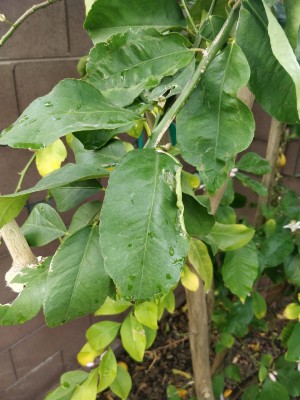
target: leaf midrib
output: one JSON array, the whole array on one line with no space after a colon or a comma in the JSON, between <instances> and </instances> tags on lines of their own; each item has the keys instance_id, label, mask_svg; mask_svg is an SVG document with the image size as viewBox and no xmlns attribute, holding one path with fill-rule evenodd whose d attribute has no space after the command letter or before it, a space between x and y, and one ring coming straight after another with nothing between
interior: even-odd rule
<instances>
[{"instance_id":1,"label":"leaf midrib","mask_svg":"<svg viewBox=\"0 0 300 400\"><path fill-rule=\"evenodd\" d=\"M159 157L157 153L155 155L156 158L155 163L155 168L154 170L155 174L154 187L152 199L149 212L148 221L146 232L146 238L144 246L144 250L143 255L141 272L140 285L137 298L139 299L141 293L143 281L145 265L145 261L147 250L148 237L149 237L148 233L149 233L150 224L152 220L152 216L154 204L155 195L156 195L158 179L158 175Z\"/></svg>"}]
</instances>

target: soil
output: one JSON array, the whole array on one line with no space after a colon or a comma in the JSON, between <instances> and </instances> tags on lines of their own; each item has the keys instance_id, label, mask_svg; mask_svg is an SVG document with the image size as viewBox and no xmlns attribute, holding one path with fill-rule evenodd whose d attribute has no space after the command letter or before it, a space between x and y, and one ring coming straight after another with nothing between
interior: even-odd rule
<instances>
[{"instance_id":1,"label":"soil","mask_svg":"<svg viewBox=\"0 0 300 400\"><path fill-rule=\"evenodd\" d=\"M167 400L167 387L172 384L177 388L178 394L182 400L189 400L194 397L190 347L189 343L187 310L185 305L176 310L174 314L168 316L161 321L157 337L150 350L146 352L143 363L134 362L125 354L118 357L118 361L125 362L132 377L133 386L128 400ZM222 371L227 364L234 363L240 368L242 382L238 383L225 379L224 400L236 400L241 398L243 387L256 382L258 362L263 354L271 354L275 359L285 352L278 338L285 322L275 317L283 306L275 303L270 307L268 318L269 322L268 332L263 332L254 330L250 330L248 335L241 340L237 340L233 348L223 354L219 354L217 361L218 366L217 371ZM114 400L118 398L111 392L107 391L100 395L99 400ZM212 343L216 342L217 338L216 333L212 333ZM211 352L211 362L216 361L214 352Z\"/></svg>"}]
</instances>

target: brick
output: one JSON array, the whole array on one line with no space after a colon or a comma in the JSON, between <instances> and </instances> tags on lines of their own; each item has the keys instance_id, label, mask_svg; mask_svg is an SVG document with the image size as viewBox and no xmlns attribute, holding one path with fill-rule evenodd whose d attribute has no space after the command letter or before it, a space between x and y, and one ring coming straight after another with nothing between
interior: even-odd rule
<instances>
[{"instance_id":1,"label":"brick","mask_svg":"<svg viewBox=\"0 0 300 400\"><path fill-rule=\"evenodd\" d=\"M13 365L9 351L4 351L6 352L0 353L0 397L2 400L1 392L7 388L8 387L15 383L16 379L16 375L15 374Z\"/></svg>"},{"instance_id":2,"label":"brick","mask_svg":"<svg viewBox=\"0 0 300 400\"><path fill-rule=\"evenodd\" d=\"M3 351L16 343L42 326L44 322L44 318L41 313L32 320L25 323L25 324L14 326L0 326L0 352Z\"/></svg>"},{"instance_id":3,"label":"brick","mask_svg":"<svg viewBox=\"0 0 300 400\"><path fill-rule=\"evenodd\" d=\"M56 352L61 350L80 333L85 332L89 325L89 317L76 320L55 328L50 328L43 326L14 345L11 349L13 360L18 378L22 377L53 354Z\"/></svg>"},{"instance_id":4,"label":"brick","mask_svg":"<svg viewBox=\"0 0 300 400\"><path fill-rule=\"evenodd\" d=\"M0 169L1 173L0 190L1 194L6 194L13 193L16 187L19 177L18 173L22 170L28 161L32 157L32 153L27 150L14 149L7 147L0 147ZM22 188L26 188L32 186L40 179L37 172L36 173L35 168L32 167L29 172L24 179Z\"/></svg>"},{"instance_id":5,"label":"brick","mask_svg":"<svg viewBox=\"0 0 300 400\"><path fill-rule=\"evenodd\" d=\"M58 352L50 356L50 357L31 371L21 379L20 379L13 385L6 389L1 395L1 400L40 400L44 399L46 393L55 383L59 384L59 378L63 371L61 358L61 354Z\"/></svg>"},{"instance_id":6,"label":"brick","mask_svg":"<svg viewBox=\"0 0 300 400\"><path fill-rule=\"evenodd\" d=\"M88 54L90 49L93 45L91 40L86 32L83 27L83 23L85 18L85 9L84 2L74 2L74 0L66 0L66 6L68 18L67 19L69 34L69 38L70 54L73 56L82 56Z\"/></svg>"},{"instance_id":7,"label":"brick","mask_svg":"<svg viewBox=\"0 0 300 400\"><path fill-rule=\"evenodd\" d=\"M269 132L271 124L271 117L264 111L262 109L258 103L256 102L255 101L253 106L252 111L254 115L256 125L255 134L255 138L266 142L268 141Z\"/></svg>"},{"instance_id":8,"label":"brick","mask_svg":"<svg viewBox=\"0 0 300 400\"><path fill-rule=\"evenodd\" d=\"M297 165L298 162L299 164L300 144L300 140L298 139L296 140L292 140L288 142L286 147L285 149L285 153L287 161L286 165L282 168L281 173L284 175L293 176L295 173Z\"/></svg>"},{"instance_id":9,"label":"brick","mask_svg":"<svg viewBox=\"0 0 300 400\"><path fill-rule=\"evenodd\" d=\"M6 286L5 277L6 272L10 269L12 265L12 261L10 255L9 256L8 254L1 257L0 258L0 304L4 304L12 302L16 295L11 289Z\"/></svg>"},{"instance_id":10,"label":"brick","mask_svg":"<svg viewBox=\"0 0 300 400\"><path fill-rule=\"evenodd\" d=\"M11 124L17 119L19 114L18 112L18 108L15 89L14 82L13 70L14 66L12 64L8 65L0 65L0 80L1 84L0 99L1 108L0 129L1 130L7 127Z\"/></svg>"},{"instance_id":11,"label":"brick","mask_svg":"<svg viewBox=\"0 0 300 400\"><path fill-rule=\"evenodd\" d=\"M300 195L300 180L299 178L289 177L284 177L283 182L283 184L286 188L291 190L294 191Z\"/></svg>"},{"instance_id":12,"label":"brick","mask_svg":"<svg viewBox=\"0 0 300 400\"><path fill-rule=\"evenodd\" d=\"M50 92L57 83L61 80L68 77L79 77L76 68L77 60L65 60L46 60L34 62L21 62L16 65L15 70L15 77L18 99L21 112L34 100L38 97L45 95Z\"/></svg>"},{"instance_id":13,"label":"brick","mask_svg":"<svg viewBox=\"0 0 300 400\"><path fill-rule=\"evenodd\" d=\"M66 19L64 2L59 2L44 9L39 10L28 18L15 32L11 38L1 48L1 52L0 59L14 59L35 58L59 56L66 55L68 51L68 43L67 32L65 23ZM36 0L18 0L14 1L6 0L1 0L1 11L10 21L14 21L18 18L29 8L36 3ZM8 24L0 23L0 34L1 36L8 30Z\"/></svg>"}]
</instances>

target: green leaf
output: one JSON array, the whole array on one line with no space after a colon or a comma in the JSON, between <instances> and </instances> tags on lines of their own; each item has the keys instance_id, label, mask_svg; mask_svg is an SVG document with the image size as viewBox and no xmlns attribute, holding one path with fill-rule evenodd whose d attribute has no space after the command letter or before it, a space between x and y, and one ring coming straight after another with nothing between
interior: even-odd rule
<instances>
[{"instance_id":1,"label":"green leaf","mask_svg":"<svg viewBox=\"0 0 300 400\"><path fill-rule=\"evenodd\" d=\"M0 324L5 326L12 325L22 324L27 321L30 320L37 315L41 308L45 291L45 286L50 260L46 260L43 264L29 268L23 268L20 272L11 282L26 285L15 300L10 304L0 305Z\"/></svg>"},{"instance_id":2,"label":"green leaf","mask_svg":"<svg viewBox=\"0 0 300 400\"><path fill-rule=\"evenodd\" d=\"M267 4L265 0L263 0L264 8L267 16L268 22L268 32L271 46L273 53L277 60L285 70L289 74L293 81L295 86L297 103L298 117L300 119L300 67L297 60L292 48L282 28L276 18Z\"/></svg>"},{"instance_id":3,"label":"green leaf","mask_svg":"<svg viewBox=\"0 0 300 400\"><path fill-rule=\"evenodd\" d=\"M206 246L203 242L197 239L191 238L190 242L190 246L188 256L190 262L198 273L201 278L204 281L206 293L210 290L212 284L213 274L213 265Z\"/></svg>"},{"instance_id":4,"label":"green leaf","mask_svg":"<svg viewBox=\"0 0 300 400\"><path fill-rule=\"evenodd\" d=\"M129 110L124 110L109 103L95 87L84 81L71 79L65 79L56 85L54 89L46 96L36 99L23 113L17 121L3 132L0 141L0 145L8 145L12 147L39 149L50 144L59 138L71 132L88 131L94 131L98 129L113 129L125 126L140 119L140 116Z\"/></svg>"},{"instance_id":5,"label":"green leaf","mask_svg":"<svg viewBox=\"0 0 300 400\"><path fill-rule=\"evenodd\" d=\"M172 0L154 0L150 1L144 0L127 0L126 3L120 3L119 0L96 0L85 21L84 26L94 43L100 42L104 42L111 36L117 33L127 32L130 28L133 32L151 27L161 31L166 31L173 27L177 27L181 28L185 26L185 20L178 4Z\"/></svg>"},{"instance_id":6,"label":"green leaf","mask_svg":"<svg viewBox=\"0 0 300 400\"><path fill-rule=\"evenodd\" d=\"M292 252L294 248L293 238L290 232L279 232L267 238L264 242L262 246L262 255L264 256L266 265L270 267L274 267L279 265L284 262L287 258Z\"/></svg>"},{"instance_id":7,"label":"green leaf","mask_svg":"<svg viewBox=\"0 0 300 400\"><path fill-rule=\"evenodd\" d=\"M129 308L132 304L129 302L121 299L113 300L112 298L108 297L107 297L104 303L100 308L100 309L95 312L95 315L116 315L121 313Z\"/></svg>"},{"instance_id":8,"label":"green leaf","mask_svg":"<svg viewBox=\"0 0 300 400\"><path fill-rule=\"evenodd\" d=\"M144 333L145 331L146 341L146 345L145 349L149 349L151 347L155 340L157 335L157 329L152 329L148 327L143 325Z\"/></svg>"},{"instance_id":9,"label":"green leaf","mask_svg":"<svg viewBox=\"0 0 300 400\"><path fill-rule=\"evenodd\" d=\"M259 395L258 400L289 400L290 398L288 393L285 387L280 383L276 381L274 382L269 379L266 379L266 380Z\"/></svg>"},{"instance_id":10,"label":"green leaf","mask_svg":"<svg viewBox=\"0 0 300 400\"><path fill-rule=\"evenodd\" d=\"M284 269L287 280L293 284L300 286L300 255L298 254L293 256L292 256L285 260L284 263Z\"/></svg>"},{"instance_id":11,"label":"green leaf","mask_svg":"<svg viewBox=\"0 0 300 400\"><path fill-rule=\"evenodd\" d=\"M60 379L60 386L46 396L44 400L70 400L75 390L77 385L79 385L85 381L88 377L88 373L81 371L70 371L63 374Z\"/></svg>"},{"instance_id":12,"label":"green leaf","mask_svg":"<svg viewBox=\"0 0 300 400\"><path fill-rule=\"evenodd\" d=\"M213 41L218 34L222 27L225 21L225 19L226 18L215 15L211 15L205 20L201 26L200 31L202 38L209 41Z\"/></svg>"},{"instance_id":13,"label":"green leaf","mask_svg":"<svg viewBox=\"0 0 300 400\"><path fill-rule=\"evenodd\" d=\"M260 365L258 373L258 378L260 383L263 383L264 382L266 378L268 373L268 369L263 365Z\"/></svg>"},{"instance_id":14,"label":"green leaf","mask_svg":"<svg viewBox=\"0 0 300 400\"><path fill-rule=\"evenodd\" d=\"M30 246L43 246L51 242L56 239L65 235L67 230L61 218L54 208L47 204L42 203L36 205L31 212L28 218L25 222L21 229L27 241Z\"/></svg>"},{"instance_id":15,"label":"green leaf","mask_svg":"<svg viewBox=\"0 0 300 400\"><path fill-rule=\"evenodd\" d=\"M158 300L158 320L160 320L162 318L164 310L166 309L169 313L174 313L176 304L175 297L173 290L170 290L169 292Z\"/></svg>"},{"instance_id":16,"label":"green leaf","mask_svg":"<svg viewBox=\"0 0 300 400\"><path fill-rule=\"evenodd\" d=\"M143 361L144 354L146 346L146 339L145 332L141 323L130 313L128 315L122 324L120 332L123 347L133 359L139 362Z\"/></svg>"},{"instance_id":17,"label":"green leaf","mask_svg":"<svg viewBox=\"0 0 300 400\"><path fill-rule=\"evenodd\" d=\"M87 65L87 75L86 80L98 89L108 101L121 107L129 105L146 89L150 89L158 85L163 77L174 75L177 71L190 63L194 56L194 52L187 48L190 44L185 37L177 33L161 34L153 29L149 29L136 32L129 31L123 34L114 35L107 43L99 43L91 50L89 61Z\"/></svg>"},{"instance_id":18,"label":"green leaf","mask_svg":"<svg viewBox=\"0 0 300 400\"><path fill-rule=\"evenodd\" d=\"M109 142L103 147L97 151L86 150L78 139L74 139L72 143L72 149L74 153L77 164L96 164L103 167L113 166L119 163L122 157L124 157L127 153L123 142L119 140L113 140ZM76 146L74 146L74 142L76 142Z\"/></svg>"},{"instance_id":19,"label":"green leaf","mask_svg":"<svg viewBox=\"0 0 300 400\"><path fill-rule=\"evenodd\" d=\"M119 331L121 324L117 322L111 321L102 321L92 325L86 332L86 336L91 347L98 351L103 350L113 342L117 335Z\"/></svg>"},{"instance_id":20,"label":"green leaf","mask_svg":"<svg viewBox=\"0 0 300 400\"><path fill-rule=\"evenodd\" d=\"M118 365L117 368L117 375L114 381L110 386L111 391L121 398L121 400L125 400L127 399L130 392L132 386L132 382L131 378L129 374L122 366Z\"/></svg>"},{"instance_id":21,"label":"green leaf","mask_svg":"<svg viewBox=\"0 0 300 400\"><path fill-rule=\"evenodd\" d=\"M75 392L72 396L72 400L96 400L97 394L98 372L96 368L89 373L89 377L87 378L85 382L78 386Z\"/></svg>"},{"instance_id":22,"label":"green leaf","mask_svg":"<svg viewBox=\"0 0 300 400\"><path fill-rule=\"evenodd\" d=\"M190 236L195 236L195 237L207 235L211 230L214 225L215 221L215 217L209 214L207 208L200 204L196 197L193 197L183 193L182 197L184 206L184 218L185 224L187 231Z\"/></svg>"},{"instance_id":23,"label":"green leaf","mask_svg":"<svg viewBox=\"0 0 300 400\"><path fill-rule=\"evenodd\" d=\"M181 400L181 397L179 397L178 392L176 387L172 385L168 385L167 390L167 400Z\"/></svg>"},{"instance_id":24,"label":"green leaf","mask_svg":"<svg viewBox=\"0 0 300 400\"><path fill-rule=\"evenodd\" d=\"M52 260L48 276L44 301L44 312L48 326L54 326L65 322L80 316L96 311L105 300L112 290L112 284L110 279L105 272L101 255L99 240L98 226L88 226L68 237L59 247Z\"/></svg>"},{"instance_id":25,"label":"green leaf","mask_svg":"<svg viewBox=\"0 0 300 400\"><path fill-rule=\"evenodd\" d=\"M154 88L151 92L147 91L143 92L143 98L145 98L148 103L157 102L160 96L166 97L166 99L177 94L180 94L185 86L188 82L193 74L195 70L195 60L193 59L186 67L178 72L173 76L163 78L159 85Z\"/></svg>"},{"instance_id":26,"label":"green leaf","mask_svg":"<svg viewBox=\"0 0 300 400\"><path fill-rule=\"evenodd\" d=\"M271 172L271 168L269 162L265 159L260 156L256 153L252 152L248 152L236 163L236 167L240 170L258 175L263 175L268 173Z\"/></svg>"},{"instance_id":27,"label":"green leaf","mask_svg":"<svg viewBox=\"0 0 300 400\"><path fill-rule=\"evenodd\" d=\"M104 169L94 165L86 165L68 164L63 167L42 178L35 186L29 189L16 193L10 195L0 196L0 210L3 210L0 214L0 227L8 222L19 214L26 202L30 194L35 192L52 189L61 186L63 186L75 181L80 180L103 177L108 175L110 173Z\"/></svg>"},{"instance_id":28,"label":"green leaf","mask_svg":"<svg viewBox=\"0 0 300 400\"><path fill-rule=\"evenodd\" d=\"M280 363L276 363L276 370L278 373L278 378L279 382L283 384L286 388L291 396L298 397L300 396L300 387L299 372L297 366L297 364L285 361L286 360L279 359Z\"/></svg>"},{"instance_id":29,"label":"green leaf","mask_svg":"<svg viewBox=\"0 0 300 400\"><path fill-rule=\"evenodd\" d=\"M235 364L230 364L225 368L224 373L225 377L229 378L229 379L234 381L237 382L241 382L241 375L239 367Z\"/></svg>"},{"instance_id":30,"label":"green leaf","mask_svg":"<svg viewBox=\"0 0 300 400\"><path fill-rule=\"evenodd\" d=\"M300 323L297 323L288 341L287 350L287 352L285 356L286 360L291 361L298 362L300 359L300 343L299 339L300 335Z\"/></svg>"},{"instance_id":31,"label":"green leaf","mask_svg":"<svg viewBox=\"0 0 300 400\"><path fill-rule=\"evenodd\" d=\"M286 19L285 32L290 43L293 49L296 49L298 44L298 35L300 24L300 1L298 0L285 0L284 4L286 13Z\"/></svg>"},{"instance_id":32,"label":"green leaf","mask_svg":"<svg viewBox=\"0 0 300 400\"><path fill-rule=\"evenodd\" d=\"M158 329L157 321L158 317L158 307L155 301L150 301L152 302L145 302L137 304L136 305L134 310L134 314L136 318L141 324L146 326L152 329Z\"/></svg>"},{"instance_id":33,"label":"green leaf","mask_svg":"<svg viewBox=\"0 0 300 400\"><path fill-rule=\"evenodd\" d=\"M264 7L261 1L253 0L247 0L242 2L239 21L236 34L236 41L243 51L250 65L251 73L249 84L250 89L254 94L256 99L263 108L266 111L280 121L287 122L293 124L300 120L297 109L296 92L295 85L292 78L285 70L274 55L272 49L268 33L268 22ZM274 36L273 41L277 40L277 36Z\"/></svg>"},{"instance_id":34,"label":"green leaf","mask_svg":"<svg viewBox=\"0 0 300 400\"><path fill-rule=\"evenodd\" d=\"M16 217L17 217L25 205L29 197L29 195L21 195L19 194L15 197L8 197L0 196L0 228L2 227Z\"/></svg>"},{"instance_id":35,"label":"green leaf","mask_svg":"<svg viewBox=\"0 0 300 400\"><path fill-rule=\"evenodd\" d=\"M234 337L229 333L225 332L222 332L216 345L216 352L218 352L222 351L226 348L229 349L234 345L235 341Z\"/></svg>"},{"instance_id":36,"label":"green leaf","mask_svg":"<svg viewBox=\"0 0 300 400\"><path fill-rule=\"evenodd\" d=\"M120 334L121 332L121 338L123 347L132 358L137 361L143 361L145 351L146 347L146 337L144 329L141 323L130 313L127 316L122 324Z\"/></svg>"},{"instance_id":37,"label":"green leaf","mask_svg":"<svg viewBox=\"0 0 300 400\"><path fill-rule=\"evenodd\" d=\"M111 385L115 379L117 375L117 362L114 353L111 348L109 349L102 358L98 369L100 377L100 382L98 386L98 392L102 391Z\"/></svg>"},{"instance_id":38,"label":"green leaf","mask_svg":"<svg viewBox=\"0 0 300 400\"><path fill-rule=\"evenodd\" d=\"M212 383L214 398L220 398L224 390L224 375L222 374L217 374L219 375L214 375L212 379Z\"/></svg>"},{"instance_id":39,"label":"green leaf","mask_svg":"<svg viewBox=\"0 0 300 400\"><path fill-rule=\"evenodd\" d=\"M68 234L71 235L77 231L92 223L93 223L100 211L102 204L102 202L98 201L93 201L91 202L83 204L81 207L80 206L73 216L71 223L68 230Z\"/></svg>"},{"instance_id":40,"label":"green leaf","mask_svg":"<svg viewBox=\"0 0 300 400\"><path fill-rule=\"evenodd\" d=\"M253 385L249 387L244 391L242 398L240 399L242 400L257 400L257 398L259 394L259 385Z\"/></svg>"},{"instance_id":41,"label":"green leaf","mask_svg":"<svg viewBox=\"0 0 300 400\"><path fill-rule=\"evenodd\" d=\"M251 242L244 246L234 251L228 252L226 253L222 270L222 274L225 285L229 288L231 292L239 297L242 302L244 302L246 297L251 290L254 282L258 274L259 265L255 243Z\"/></svg>"},{"instance_id":42,"label":"green leaf","mask_svg":"<svg viewBox=\"0 0 300 400\"><path fill-rule=\"evenodd\" d=\"M253 291L252 296L253 308L254 314L257 319L261 319L265 317L267 310L267 305L265 300L263 296L261 296L259 292Z\"/></svg>"},{"instance_id":43,"label":"green leaf","mask_svg":"<svg viewBox=\"0 0 300 400\"><path fill-rule=\"evenodd\" d=\"M133 126L134 126L135 122L133 122L119 128L117 129L106 130L108 129L103 129L91 131L82 131L74 133L74 137L78 140L83 144L85 149L90 150L97 150L103 147L111 140L119 134L125 132Z\"/></svg>"},{"instance_id":44,"label":"green leaf","mask_svg":"<svg viewBox=\"0 0 300 400\"><path fill-rule=\"evenodd\" d=\"M248 82L250 71L245 57L235 42L231 42L220 54L216 56L203 78L179 113L177 119L177 137L183 158L192 165L196 166L200 173L200 177L209 193L214 193L227 179L229 173L234 164L236 154L247 148L253 139L254 127L253 117L247 106L236 97L237 91Z\"/></svg>"},{"instance_id":45,"label":"green leaf","mask_svg":"<svg viewBox=\"0 0 300 400\"><path fill-rule=\"evenodd\" d=\"M154 150L133 150L126 155L111 174L101 213L100 230L101 246L107 273L111 276L122 296L127 299L150 300L155 296L167 291L179 281L181 269L184 263L188 245L182 217L183 207L180 201L180 177L181 167L171 156Z\"/></svg>"},{"instance_id":46,"label":"green leaf","mask_svg":"<svg viewBox=\"0 0 300 400\"><path fill-rule=\"evenodd\" d=\"M76 206L89 197L100 192L102 188L101 184L96 180L87 180L85 181L73 182L67 185L52 189L51 193L56 203L57 208L59 212L64 212L69 210Z\"/></svg>"},{"instance_id":47,"label":"green leaf","mask_svg":"<svg viewBox=\"0 0 300 400\"><path fill-rule=\"evenodd\" d=\"M236 250L246 245L254 236L255 230L244 225L240 224L234 224L226 225L216 222L213 228L210 233L207 237L215 242L220 250L227 251Z\"/></svg>"},{"instance_id":48,"label":"green leaf","mask_svg":"<svg viewBox=\"0 0 300 400\"><path fill-rule=\"evenodd\" d=\"M260 182L257 181L242 173L238 172L235 176L242 184L243 186L248 187L254 191L256 193L262 196L267 196L268 192L267 188Z\"/></svg>"}]
</instances>

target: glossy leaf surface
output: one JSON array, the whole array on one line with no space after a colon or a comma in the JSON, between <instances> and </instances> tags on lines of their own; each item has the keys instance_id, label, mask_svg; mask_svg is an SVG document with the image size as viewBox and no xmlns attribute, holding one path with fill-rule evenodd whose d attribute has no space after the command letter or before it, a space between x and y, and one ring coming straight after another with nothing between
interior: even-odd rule
<instances>
[{"instance_id":1,"label":"glossy leaf surface","mask_svg":"<svg viewBox=\"0 0 300 400\"><path fill-rule=\"evenodd\" d=\"M237 90L246 84L250 76L250 72L247 60L238 46L233 41L214 59L206 73L178 115L177 122L177 136L183 158L198 169L208 192L213 193L222 186L234 164L234 158L237 153L247 148L253 139L254 125L252 114L246 105L236 98Z\"/></svg>"},{"instance_id":2,"label":"glossy leaf surface","mask_svg":"<svg viewBox=\"0 0 300 400\"><path fill-rule=\"evenodd\" d=\"M227 225L221 224L217 222L214 226L209 235L207 235L208 238L212 238L216 243L220 250L225 251L235 250L242 247L248 243L253 237L255 232L254 229L246 227L245 225L239 224L233 224Z\"/></svg>"},{"instance_id":3,"label":"glossy leaf surface","mask_svg":"<svg viewBox=\"0 0 300 400\"><path fill-rule=\"evenodd\" d=\"M117 322L111 321L102 321L92 325L87 331L86 336L90 345L97 351L104 350L107 346L111 344L116 337L119 331L121 324Z\"/></svg>"},{"instance_id":4,"label":"glossy leaf surface","mask_svg":"<svg viewBox=\"0 0 300 400\"><path fill-rule=\"evenodd\" d=\"M28 218L22 227L22 231L27 241L30 246L42 246L47 244L56 239L65 235L67 230L61 218L57 212L51 206L47 204L42 203L36 205L31 212Z\"/></svg>"},{"instance_id":5,"label":"glossy leaf surface","mask_svg":"<svg viewBox=\"0 0 300 400\"><path fill-rule=\"evenodd\" d=\"M46 261L38 267L30 268L23 268L21 272L12 280L12 283L22 284L26 285L15 300L10 304L0 305L0 325L13 325L22 324L36 316L42 307L42 303L45 291L46 278L49 265L49 261Z\"/></svg>"},{"instance_id":6,"label":"glossy leaf surface","mask_svg":"<svg viewBox=\"0 0 300 400\"><path fill-rule=\"evenodd\" d=\"M106 271L111 276L122 296L129 299L148 300L167 291L180 279L180 271L184 263L188 245L183 223L182 208L179 197L180 183L180 165L171 157L166 154L152 150L136 150L127 154L118 165L111 175L101 213L100 226L101 247L103 253Z\"/></svg>"},{"instance_id":7,"label":"glossy leaf surface","mask_svg":"<svg viewBox=\"0 0 300 400\"><path fill-rule=\"evenodd\" d=\"M194 56L193 52L187 48L190 44L183 36L176 33L165 34L163 35L153 29L135 32L130 31L124 34L116 35L111 38L108 43L99 43L92 49L87 67L87 75L86 80L100 90L103 95L112 103L122 107L131 104L135 98L139 96L142 91L146 89L150 89L156 86L164 76L174 75L178 70L188 65Z\"/></svg>"},{"instance_id":8,"label":"glossy leaf surface","mask_svg":"<svg viewBox=\"0 0 300 400\"><path fill-rule=\"evenodd\" d=\"M114 381L110 386L110 388L114 394L115 393L121 400L125 400L127 399L131 389L132 385L132 381L130 375L122 366L118 365L117 368L117 375Z\"/></svg>"},{"instance_id":9,"label":"glossy leaf surface","mask_svg":"<svg viewBox=\"0 0 300 400\"><path fill-rule=\"evenodd\" d=\"M112 288L111 280L105 272L101 255L99 240L99 235L97 227L89 226L75 233L64 241L58 249L52 260L47 280L46 290L44 302L44 311L48 325L53 326L86 314L96 311L111 292Z\"/></svg>"},{"instance_id":10,"label":"glossy leaf surface","mask_svg":"<svg viewBox=\"0 0 300 400\"><path fill-rule=\"evenodd\" d=\"M51 194L55 201L58 212L64 212L70 210L78 205L84 200L91 196L100 192L102 188L101 184L96 180L84 180L76 182L73 182L67 185L52 189Z\"/></svg>"},{"instance_id":11,"label":"glossy leaf surface","mask_svg":"<svg viewBox=\"0 0 300 400\"><path fill-rule=\"evenodd\" d=\"M297 60L293 50L283 30L269 6L267 5L265 0L263 0L263 3L268 21L268 32L271 46L273 54L281 65L292 79L295 87L296 93L296 100L298 115L298 120L300 117L300 67Z\"/></svg>"},{"instance_id":12,"label":"glossy leaf surface","mask_svg":"<svg viewBox=\"0 0 300 400\"><path fill-rule=\"evenodd\" d=\"M130 312L122 324L120 332L123 347L133 359L140 362L143 361L144 354L146 346L146 338L144 330L142 324L135 318Z\"/></svg>"},{"instance_id":13,"label":"glossy leaf surface","mask_svg":"<svg viewBox=\"0 0 300 400\"><path fill-rule=\"evenodd\" d=\"M0 145L8 145L12 147L40 149L50 144L59 138L71 132L85 131L91 131L99 129L113 129L128 125L128 123L139 120L140 116L129 110L124 110L109 103L95 87L84 81L71 79L65 79L56 85L54 89L46 96L36 99L23 113L17 121L3 132L0 141Z\"/></svg>"},{"instance_id":14,"label":"glossy leaf surface","mask_svg":"<svg viewBox=\"0 0 300 400\"><path fill-rule=\"evenodd\" d=\"M203 242L197 239L191 238L190 242L190 246L188 254L188 257L191 263L201 278L204 282L207 293L211 288L213 276L213 265L206 246Z\"/></svg>"},{"instance_id":15,"label":"glossy leaf surface","mask_svg":"<svg viewBox=\"0 0 300 400\"><path fill-rule=\"evenodd\" d=\"M254 242L250 242L245 246L241 248L231 252L226 252L224 263L222 269L222 275L224 280L225 286L227 286L233 294L237 295L241 300L243 302L250 291L255 280L258 274L259 265L258 261L257 252Z\"/></svg>"},{"instance_id":16,"label":"glossy leaf surface","mask_svg":"<svg viewBox=\"0 0 300 400\"><path fill-rule=\"evenodd\" d=\"M128 0L120 3L118 0L97 0L88 14L84 26L90 35L94 43L106 41L111 36L117 33L125 32L130 29L134 31L147 28L152 27L160 31L168 30L172 27L181 27L185 26L185 21L179 6L174 0L155 0L151 1L143 0Z\"/></svg>"},{"instance_id":17,"label":"glossy leaf surface","mask_svg":"<svg viewBox=\"0 0 300 400\"><path fill-rule=\"evenodd\" d=\"M295 85L292 78L285 70L274 55L272 49L268 33L268 22L264 7L261 1L255 0L245 0L242 4L236 38L238 44L242 49L247 59L251 69L251 74L249 84L250 89L263 109L279 120L284 122L295 123L300 120L297 109L296 92ZM252 32L251 36L248 32Z\"/></svg>"},{"instance_id":18,"label":"glossy leaf surface","mask_svg":"<svg viewBox=\"0 0 300 400\"><path fill-rule=\"evenodd\" d=\"M100 380L100 382L98 386L98 391L101 391L105 389L110 386L111 383L115 380L117 373L117 364L116 359L114 353L110 348L104 355L101 360L98 370L99 370Z\"/></svg>"}]
</instances>

